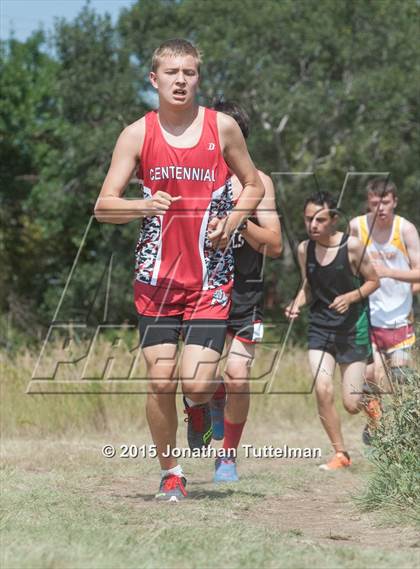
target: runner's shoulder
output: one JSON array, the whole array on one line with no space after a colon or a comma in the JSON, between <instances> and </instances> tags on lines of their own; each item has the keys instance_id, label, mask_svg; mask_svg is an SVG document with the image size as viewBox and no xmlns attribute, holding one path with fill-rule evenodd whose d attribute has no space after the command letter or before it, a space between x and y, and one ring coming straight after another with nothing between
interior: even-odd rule
<instances>
[{"instance_id":1,"label":"runner's shoulder","mask_svg":"<svg viewBox=\"0 0 420 569\"><path fill-rule=\"evenodd\" d=\"M220 111L216 111L217 115L217 119L219 126L226 128L233 128L238 125L235 119L229 115Z\"/></svg>"},{"instance_id":2,"label":"runner's shoulder","mask_svg":"<svg viewBox=\"0 0 420 569\"><path fill-rule=\"evenodd\" d=\"M144 116L130 124L123 129L120 136L124 135L125 137L130 138L137 138L140 136L144 136L146 127L145 120Z\"/></svg>"},{"instance_id":3,"label":"runner's shoulder","mask_svg":"<svg viewBox=\"0 0 420 569\"><path fill-rule=\"evenodd\" d=\"M119 136L118 143L124 147L127 151L131 150L137 155L142 148L144 140L146 128L145 125L145 117L143 117L125 127L122 131Z\"/></svg>"},{"instance_id":4,"label":"runner's shoulder","mask_svg":"<svg viewBox=\"0 0 420 569\"><path fill-rule=\"evenodd\" d=\"M219 136L220 146L223 153L224 153L226 149L232 145L235 146L240 142L241 138L243 142L243 136L240 128L237 122L232 117L221 112L217 110L217 127Z\"/></svg>"},{"instance_id":5,"label":"runner's shoulder","mask_svg":"<svg viewBox=\"0 0 420 569\"><path fill-rule=\"evenodd\" d=\"M354 251L359 250L362 245L362 244L361 240L357 237L353 235L349 234L348 237L347 242L348 248L350 251Z\"/></svg>"},{"instance_id":6,"label":"runner's shoulder","mask_svg":"<svg viewBox=\"0 0 420 569\"><path fill-rule=\"evenodd\" d=\"M308 239L299 243L298 247L297 248L297 254L299 265L302 272L307 262L307 250L310 240Z\"/></svg>"},{"instance_id":7,"label":"runner's shoulder","mask_svg":"<svg viewBox=\"0 0 420 569\"><path fill-rule=\"evenodd\" d=\"M241 132L238 124L234 118L220 111L217 111L217 123L219 132L223 137L230 136L236 133Z\"/></svg>"},{"instance_id":8,"label":"runner's shoulder","mask_svg":"<svg viewBox=\"0 0 420 569\"><path fill-rule=\"evenodd\" d=\"M350 234L353 235L358 235L359 231L359 224L362 217L364 217L364 215L360 215L352 218L349 223Z\"/></svg>"},{"instance_id":9,"label":"runner's shoulder","mask_svg":"<svg viewBox=\"0 0 420 569\"><path fill-rule=\"evenodd\" d=\"M299 243L297 250L299 255L305 255L306 253L309 242L309 239L307 239Z\"/></svg>"},{"instance_id":10,"label":"runner's shoulder","mask_svg":"<svg viewBox=\"0 0 420 569\"><path fill-rule=\"evenodd\" d=\"M404 234L417 233L418 233L416 226L411 222L407 219L401 216L400 217L402 224L402 230Z\"/></svg>"}]
</instances>

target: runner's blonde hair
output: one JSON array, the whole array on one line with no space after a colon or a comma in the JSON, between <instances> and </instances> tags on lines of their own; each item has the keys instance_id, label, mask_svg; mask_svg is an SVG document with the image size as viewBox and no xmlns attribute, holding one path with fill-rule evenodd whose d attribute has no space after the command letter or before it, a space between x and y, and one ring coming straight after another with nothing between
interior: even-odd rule
<instances>
[{"instance_id":1,"label":"runner's blonde hair","mask_svg":"<svg viewBox=\"0 0 420 569\"><path fill-rule=\"evenodd\" d=\"M200 66L202 62L202 55L199 49L190 42L184 39L176 38L163 42L154 52L152 58L152 64L151 68L153 72L156 72L162 58L167 55L180 56L191 55L196 59L198 71L200 72Z\"/></svg>"}]
</instances>

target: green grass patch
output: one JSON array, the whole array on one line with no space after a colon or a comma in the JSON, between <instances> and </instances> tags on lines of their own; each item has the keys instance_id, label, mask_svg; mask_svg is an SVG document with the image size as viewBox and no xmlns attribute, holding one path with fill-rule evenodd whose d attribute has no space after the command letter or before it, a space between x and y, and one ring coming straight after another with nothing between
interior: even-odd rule
<instances>
[{"instance_id":1,"label":"green grass patch","mask_svg":"<svg viewBox=\"0 0 420 569\"><path fill-rule=\"evenodd\" d=\"M40 456L32 469L8 466L2 473L2 486L4 493L2 512L2 566L6 569L113 569L182 567L186 569L223 567L237 569L260 567L294 569L332 568L341 567L350 569L371 566L387 569L395 566L415 568L418 558L416 550L385 551L380 547L364 548L353 544L345 545L316 540L299 527L284 529L277 523L285 513L281 507L281 494L288 489L281 484L291 474L256 476L232 487L205 484L200 488L191 488L191 499L178 505L156 504L142 486L151 484L140 476L138 465L124 463L118 473L109 466L101 473L98 459L83 460L84 454L68 454L79 458L77 465L73 459L66 469L66 460L58 462L53 451L53 470L40 470L44 456ZM133 475L137 472L139 492L133 492ZM265 507L271 518L257 517ZM273 517L271 499L276 502L276 511Z\"/></svg>"},{"instance_id":2,"label":"green grass patch","mask_svg":"<svg viewBox=\"0 0 420 569\"><path fill-rule=\"evenodd\" d=\"M400 384L394 383L395 393L387 398L383 417L372 441L372 447L369 457L374 466L366 491L359 500L360 504L367 510L386 508L395 512L402 511L407 515L420 522L420 375L416 372L407 370L404 375L404 382Z\"/></svg>"}]
</instances>

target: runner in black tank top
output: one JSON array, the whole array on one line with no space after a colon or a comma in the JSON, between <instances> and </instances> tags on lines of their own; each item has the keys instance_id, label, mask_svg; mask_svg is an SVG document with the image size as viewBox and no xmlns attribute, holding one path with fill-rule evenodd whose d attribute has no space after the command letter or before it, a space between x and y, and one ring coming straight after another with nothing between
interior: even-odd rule
<instances>
[{"instance_id":1,"label":"runner in black tank top","mask_svg":"<svg viewBox=\"0 0 420 569\"><path fill-rule=\"evenodd\" d=\"M336 227L338 219L336 201L327 192L318 192L305 201L304 217L309 239L298 246L298 255L303 284L296 298L286 309L286 316L293 321L298 315L302 306L310 304L308 339L309 349L309 361L313 378L320 419L335 451L335 456L320 468L327 470L336 470L351 465L351 459L345 449L340 422L334 403L333 377L336 363L340 365L342 380L342 398L345 409L353 415L366 408L362 396L362 391L367 358L370 351L366 299L380 285L376 274L364 250L363 244L356 238L337 232Z\"/></svg>"},{"instance_id":2,"label":"runner in black tank top","mask_svg":"<svg viewBox=\"0 0 420 569\"><path fill-rule=\"evenodd\" d=\"M263 301L263 267L264 259L262 254L254 249L246 240L238 230L233 237L234 268L234 285L232 295L232 305L228 322L228 333L239 338L240 340L252 343L262 339ZM258 219L254 216L248 220L259 226Z\"/></svg>"},{"instance_id":3,"label":"runner in black tank top","mask_svg":"<svg viewBox=\"0 0 420 569\"><path fill-rule=\"evenodd\" d=\"M347 335L368 333L367 306L367 301L363 300L359 303L351 304L348 310L342 314L329 307L337 296L345 294L361 286L362 282L361 278L354 275L349 261L348 246L348 235L343 234L342 238L337 250L337 254L333 261L324 266L317 262L315 252L316 242L312 240L308 241L306 260L306 273L311 292L312 301L310 308L310 331L318 328L333 331L338 335Z\"/></svg>"},{"instance_id":4,"label":"runner in black tank top","mask_svg":"<svg viewBox=\"0 0 420 569\"><path fill-rule=\"evenodd\" d=\"M280 224L276 208L274 187L270 178L259 171L265 190L265 196L248 221L238 228L233 237L234 259L234 285L232 295L232 305L228 321L228 333L230 337L226 346L228 353L225 368L219 371L224 374L224 384L222 381L214 396L211 405L213 424L213 437L220 440L224 438L223 449L237 449L247 417L250 402L249 381L250 370L255 354L255 342L262 340L263 330L262 320L263 314L263 254L274 257L281 254L281 235ZM226 460L217 459L215 467L214 482L232 482L238 480L236 465L234 458ZM216 105L215 109L233 117L238 123L245 138L247 138L249 120L245 112L236 104L227 102ZM234 200L239 199L243 188L235 175L231 180ZM228 396L225 407L225 388Z\"/></svg>"}]
</instances>

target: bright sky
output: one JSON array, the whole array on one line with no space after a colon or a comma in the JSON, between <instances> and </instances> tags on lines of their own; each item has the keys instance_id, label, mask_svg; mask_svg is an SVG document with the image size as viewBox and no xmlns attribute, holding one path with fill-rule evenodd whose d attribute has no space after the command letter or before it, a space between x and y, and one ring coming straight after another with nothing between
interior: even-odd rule
<instances>
[{"instance_id":1,"label":"bright sky","mask_svg":"<svg viewBox=\"0 0 420 569\"><path fill-rule=\"evenodd\" d=\"M0 39L8 39L13 31L16 39L21 40L25 40L32 32L41 26L46 30L52 28L55 17L62 17L71 20L75 18L83 7L87 2L87 0L0 0ZM101 14L108 12L111 16L113 21L115 22L119 12L123 8L129 7L134 4L137 0L90 0L91 7L97 12Z\"/></svg>"}]
</instances>

